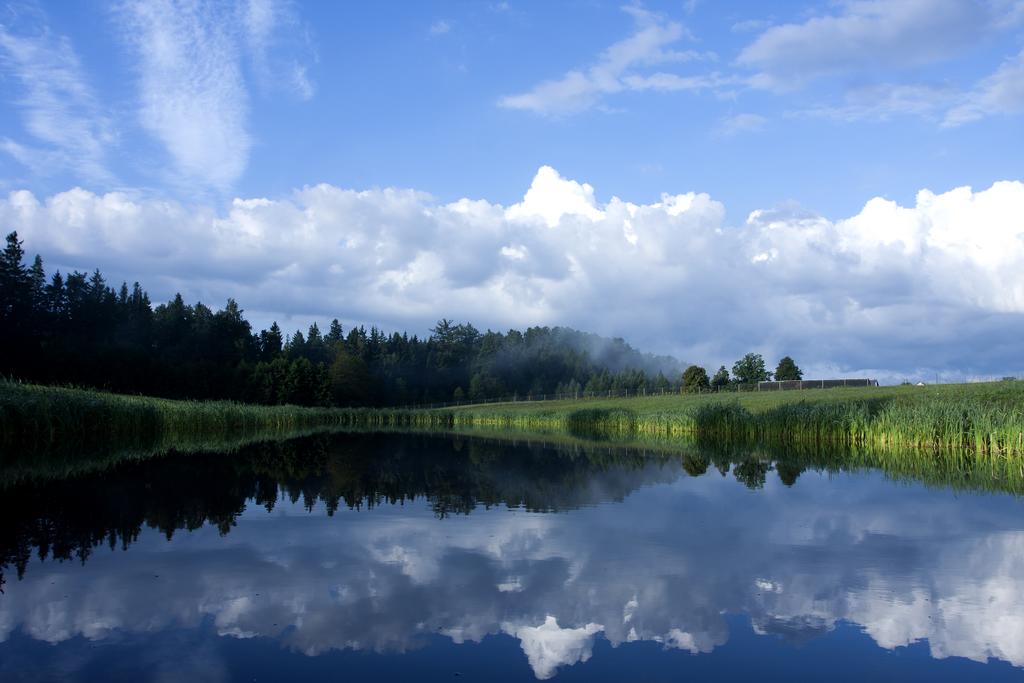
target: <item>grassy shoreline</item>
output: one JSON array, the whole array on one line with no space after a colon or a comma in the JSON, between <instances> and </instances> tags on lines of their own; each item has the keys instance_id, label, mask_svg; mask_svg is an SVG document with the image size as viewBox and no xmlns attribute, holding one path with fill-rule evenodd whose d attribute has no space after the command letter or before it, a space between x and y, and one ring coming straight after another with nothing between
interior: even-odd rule
<instances>
[{"instance_id":1,"label":"grassy shoreline","mask_svg":"<svg viewBox=\"0 0 1024 683\"><path fill-rule=\"evenodd\" d=\"M431 410L306 408L293 406L261 406L222 402L182 401L102 393L96 391L0 382L0 448L29 450L116 443L143 446L193 441L201 443L277 437L323 429L365 428L450 430L477 429L572 435L592 439L671 441L702 439L722 443L886 448L938 452L967 452L989 456L1024 456L1024 381L921 387L841 388L836 389L696 396L690 395L490 404Z\"/></svg>"},{"instance_id":2,"label":"grassy shoreline","mask_svg":"<svg viewBox=\"0 0 1024 683\"><path fill-rule=\"evenodd\" d=\"M523 402L462 407L448 410L453 426L565 433L611 438L641 437L657 440L700 438L722 442L850 446L910 450L969 452L995 456L1024 455L1024 382L996 382L922 387L874 387L696 396L692 395L538 403Z\"/></svg>"},{"instance_id":3,"label":"grassy shoreline","mask_svg":"<svg viewBox=\"0 0 1024 683\"><path fill-rule=\"evenodd\" d=\"M72 444L78 447L94 444L143 445L151 443L176 442L203 444L235 441L264 436L282 435L343 426L348 423L348 416L337 410L288 406L258 406L219 401L208 402L184 401L106 393L93 390L33 385L5 381L0 383L0 448L44 449Z\"/></svg>"},{"instance_id":4,"label":"grassy shoreline","mask_svg":"<svg viewBox=\"0 0 1024 683\"><path fill-rule=\"evenodd\" d=\"M821 447L808 444L757 444L727 443L701 439L669 440L641 436L625 439L610 438L599 441L558 432L536 432L468 427L461 427L449 432L453 437L557 448L570 452L601 454L610 459L626 453L645 458L680 458L690 474L689 464L694 460L715 464L755 461L772 465L784 464L821 472L837 473L877 470L893 481L919 482L929 486L977 492L1009 493L1024 496L1024 462L1016 457L980 457L972 451L923 453L919 450L828 445Z\"/></svg>"}]
</instances>

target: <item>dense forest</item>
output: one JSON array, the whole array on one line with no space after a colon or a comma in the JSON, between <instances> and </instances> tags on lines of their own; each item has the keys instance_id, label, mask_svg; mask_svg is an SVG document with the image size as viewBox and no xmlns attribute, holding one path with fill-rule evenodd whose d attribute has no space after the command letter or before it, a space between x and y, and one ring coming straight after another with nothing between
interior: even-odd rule
<instances>
[{"instance_id":1,"label":"dense forest","mask_svg":"<svg viewBox=\"0 0 1024 683\"><path fill-rule=\"evenodd\" d=\"M47 384L69 384L173 398L228 399L255 403L336 406L384 406L557 393L668 391L679 387L682 367L676 359L639 353L620 339L607 339L567 328L532 327L524 331L481 332L471 325L441 319L426 338L359 327L344 330L336 318L323 330L316 324L286 335L276 323L256 334L233 299L216 311L201 303L186 304L180 295L154 308L141 285L110 287L99 271L46 275L39 255L29 266L16 232L9 235L0 262L0 375Z\"/></svg>"}]
</instances>

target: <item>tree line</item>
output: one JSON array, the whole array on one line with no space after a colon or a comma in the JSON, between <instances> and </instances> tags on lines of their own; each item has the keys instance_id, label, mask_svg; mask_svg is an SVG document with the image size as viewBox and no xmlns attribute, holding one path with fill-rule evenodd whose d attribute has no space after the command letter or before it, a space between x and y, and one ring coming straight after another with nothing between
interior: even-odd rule
<instances>
[{"instance_id":1,"label":"tree line","mask_svg":"<svg viewBox=\"0 0 1024 683\"><path fill-rule=\"evenodd\" d=\"M0 375L46 384L68 384L172 398L227 399L254 403L335 406L381 406L559 393L676 391L682 386L681 365L674 358L640 353L621 339L609 339L563 327L532 327L523 331L481 332L472 325L441 319L426 337L359 326L345 330L336 318L323 331L318 324L287 334L276 323L256 333L235 301L229 299L223 309L214 310L202 303L187 304L179 293L170 302L154 306L140 283L111 288L99 271L45 274L41 256L28 265L18 233L10 233L0 260Z\"/></svg>"},{"instance_id":2,"label":"tree line","mask_svg":"<svg viewBox=\"0 0 1024 683\"><path fill-rule=\"evenodd\" d=\"M705 368L697 365L689 365L682 375L682 390L692 393L711 390L719 391L730 387L743 388L753 387L759 382L774 380L778 381L799 380L803 379L803 372L789 355L780 360L774 373L768 371L763 357L756 353L748 353L734 363L731 375L724 365L719 368L713 377L709 377Z\"/></svg>"}]
</instances>

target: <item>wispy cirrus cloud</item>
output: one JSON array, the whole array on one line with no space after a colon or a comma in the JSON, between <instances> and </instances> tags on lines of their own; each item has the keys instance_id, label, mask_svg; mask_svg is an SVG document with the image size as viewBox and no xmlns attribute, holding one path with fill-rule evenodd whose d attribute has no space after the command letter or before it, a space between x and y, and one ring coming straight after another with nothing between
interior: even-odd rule
<instances>
[{"instance_id":1,"label":"wispy cirrus cloud","mask_svg":"<svg viewBox=\"0 0 1024 683\"><path fill-rule=\"evenodd\" d=\"M544 81L526 91L501 97L499 106L551 116L566 116L604 105L609 97L624 92L710 91L733 96L748 90L768 90L784 96L828 77L841 89L838 103L831 92L819 105L802 107L786 116L815 116L843 122L883 121L902 116L916 116L949 127L997 114L1017 113L1024 110L1022 57L1011 57L997 71L974 86L921 79L919 69L957 58L988 37L1001 34L1024 23L1024 3L1019 0L980 0L975 4L954 0L907 0L898 4L874 0L846 0L831 6L830 12L817 14L800 22L773 25L769 20L745 20L732 25L733 32L758 32L725 70L683 74L661 67L671 63L717 59L716 54L676 49L676 43L693 36L682 24L635 6L622 8L635 20L634 33L604 50L591 66L570 70L561 78ZM724 118L711 134L725 136L763 126L765 119L759 112Z\"/></svg>"},{"instance_id":2,"label":"wispy cirrus cloud","mask_svg":"<svg viewBox=\"0 0 1024 683\"><path fill-rule=\"evenodd\" d=\"M747 19L733 23L729 29L734 33L748 33L760 31L766 29L772 25L771 21L767 19Z\"/></svg>"},{"instance_id":3,"label":"wispy cirrus cloud","mask_svg":"<svg viewBox=\"0 0 1024 683\"><path fill-rule=\"evenodd\" d=\"M209 2L205 0L128 0L117 7L117 25L136 58L139 95L138 114L141 126L164 146L174 163L177 181L209 185L225 191L245 172L253 140L249 128L251 96L244 66L248 62L259 87L267 92L284 87L306 101L316 92L304 61L295 57L295 44L312 53L309 40L290 6L277 0L242 0L236 4Z\"/></svg>"},{"instance_id":4,"label":"wispy cirrus cloud","mask_svg":"<svg viewBox=\"0 0 1024 683\"><path fill-rule=\"evenodd\" d=\"M974 45L990 31L1001 30L1017 23L1019 11L1015 3L998 0L969 3L958 0L903 0L899 2L886 2L882 0L850 0L839 4L839 12L813 17L803 22L771 26L738 54L737 65L757 71L750 81L753 86L783 92L800 88L821 77L881 69L904 69L950 60L961 51Z\"/></svg>"},{"instance_id":5,"label":"wispy cirrus cloud","mask_svg":"<svg viewBox=\"0 0 1024 683\"><path fill-rule=\"evenodd\" d=\"M868 121L881 122L904 116L912 116L939 121L944 110L954 106L963 99L963 93L951 86L946 86L884 83L851 89L845 95L841 103L820 105L790 113L792 117L826 118L845 123Z\"/></svg>"},{"instance_id":6,"label":"wispy cirrus cloud","mask_svg":"<svg viewBox=\"0 0 1024 683\"><path fill-rule=\"evenodd\" d=\"M266 90L288 90L303 100L311 100L317 90L308 72L307 61L317 61L307 29L290 4L280 0L242 0L239 7L244 35L244 41L259 83Z\"/></svg>"},{"instance_id":7,"label":"wispy cirrus cloud","mask_svg":"<svg viewBox=\"0 0 1024 683\"><path fill-rule=\"evenodd\" d=\"M17 92L11 91L11 99L20 108L26 133L36 142L28 143L5 136L0 138L0 148L38 175L48 175L61 170L70 170L90 181L110 181L112 176L106 165L107 150L116 142L115 128L112 121L101 106L70 40L65 36L55 34L45 25L45 18L36 15L31 27L0 24L0 71L12 76L19 85Z\"/></svg>"},{"instance_id":8,"label":"wispy cirrus cloud","mask_svg":"<svg viewBox=\"0 0 1024 683\"><path fill-rule=\"evenodd\" d=\"M762 115L746 112L724 118L719 124L715 132L720 137L732 137L742 133L750 133L762 131L769 120Z\"/></svg>"},{"instance_id":9,"label":"wispy cirrus cloud","mask_svg":"<svg viewBox=\"0 0 1024 683\"><path fill-rule=\"evenodd\" d=\"M449 33L451 29L451 24L447 21L442 19L436 21L430 26L429 31L430 34L435 36L442 35Z\"/></svg>"},{"instance_id":10,"label":"wispy cirrus cloud","mask_svg":"<svg viewBox=\"0 0 1024 683\"><path fill-rule=\"evenodd\" d=\"M1018 55L1005 61L994 73L984 79L965 97L963 102L948 111L942 123L946 126L955 126L975 121L990 115L1009 114L1018 114L1024 112L1024 49Z\"/></svg>"},{"instance_id":11,"label":"wispy cirrus cloud","mask_svg":"<svg viewBox=\"0 0 1024 683\"><path fill-rule=\"evenodd\" d=\"M766 27L736 58L735 65L755 71L746 81L751 87L783 94L806 88L816 81L829 78L842 89L841 100L803 108L788 115L830 118L840 122L883 121L905 116L919 117L948 128L993 115L1024 112L1024 53L1008 58L995 72L973 85L921 78L922 69L941 62L948 62L986 41L1024 23L1024 3L1019 0L981 0L967 4L958 0L907 0L895 3L878 0L848 0L836 4L831 13L814 16L800 23L790 23Z\"/></svg>"},{"instance_id":12,"label":"wispy cirrus cloud","mask_svg":"<svg viewBox=\"0 0 1024 683\"><path fill-rule=\"evenodd\" d=\"M860 87L847 91L843 103L822 105L790 113L791 117L821 117L848 123L867 121L881 122L904 116L911 116L929 120L947 128L955 127L993 116L1021 114L1024 110L1024 50L1017 55L1007 60L991 74L979 80L974 86L962 89L949 85L887 83Z\"/></svg>"},{"instance_id":13,"label":"wispy cirrus cloud","mask_svg":"<svg viewBox=\"0 0 1024 683\"><path fill-rule=\"evenodd\" d=\"M721 78L717 74L690 76L662 72L644 73L639 69L672 63L715 59L714 53L701 53L695 50L675 50L672 46L691 34L681 23L669 21L659 15L637 7L630 6L622 8L633 17L636 29L632 35L612 45L602 52L596 63L587 68L570 70L561 78L542 82L526 92L505 96L499 100L499 105L506 108L526 110L545 115L564 115L577 113L598 105L606 96L624 91L647 90L671 91L708 89L720 84Z\"/></svg>"},{"instance_id":14,"label":"wispy cirrus cloud","mask_svg":"<svg viewBox=\"0 0 1024 683\"><path fill-rule=\"evenodd\" d=\"M181 175L222 188L228 188L245 170L252 141L247 126L249 95L242 74L239 45L227 27L233 26L229 13L217 5L198 2L181 4L166 0L147 2L139 0L121 5L122 29L138 56L139 114L141 125L165 146Z\"/></svg>"}]
</instances>

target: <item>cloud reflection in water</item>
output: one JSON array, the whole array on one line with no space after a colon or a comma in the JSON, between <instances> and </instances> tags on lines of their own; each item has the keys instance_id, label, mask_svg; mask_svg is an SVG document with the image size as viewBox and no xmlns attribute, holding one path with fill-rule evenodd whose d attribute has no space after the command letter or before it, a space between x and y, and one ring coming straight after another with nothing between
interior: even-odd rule
<instances>
[{"instance_id":1,"label":"cloud reflection in water","mask_svg":"<svg viewBox=\"0 0 1024 683\"><path fill-rule=\"evenodd\" d=\"M440 519L423 500L325 515L323 506L280 500L271 512L251 504L226 536L210 526L167 540L149 529L126 551L96 551L85 565L34 561L22 580L12 579L0 601L0 642L17 632L54 645L79 637L94 641L212 624L217 634L236 638L269 637L291 650L314 656L339 648L400 654L422 646L437 633L459 644L502 633L517 639L537 679L552 678L561 667L589 660L598 636L615 646L636 641L654 641L666 648L706 654L730 638L726 614L748 614L756 632L799 643L830 633L841 619L861 627L881 648L892 649L926 639L932 657L994 658L1024 667L1024 529L1018 500L1007 496L978 496L892 483L875 474L829 476L806 471L791 489L770 475L764 488L753 492L712 470L699 478L685 475L677 461L651 464L633 472L631 495L611 503L603 487L623 474L614 467L592 471L586 484L597 504L556 514L495 507Z\"/></svg>"}]
</instances>

